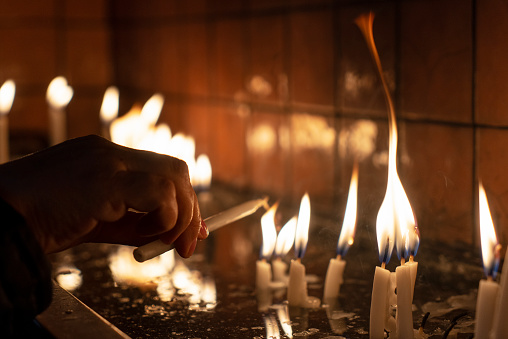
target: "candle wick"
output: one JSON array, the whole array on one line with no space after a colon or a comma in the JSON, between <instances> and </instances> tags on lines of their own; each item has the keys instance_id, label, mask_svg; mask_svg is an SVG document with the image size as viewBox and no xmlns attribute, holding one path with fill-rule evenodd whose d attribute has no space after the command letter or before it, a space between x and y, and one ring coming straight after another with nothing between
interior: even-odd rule
<instances>
[{"instance_id":1,"label":"candle wick","mask_svg":"<svg viewBox=\"0 0 508 339\"><path fill-rule=\"evenodd\" d=\"M493 279L492 275L488 275L487 277L487 281L493 281Z\"/></svg>"},{"instance_id":2,"label":"candle wick","mask_svg":"<svg viewBox=\"0 0 508 339\"><path fill-rule=\"evenodd\" d=\"M337 260L341 260L341 256L339 253L336 258Z\"/></svg>"},{"instance_id":3,"label":"candle wick","mask_svg":"<svg viewBox=\"0 0 508 339\"><path fill-rule=\"evenodd\" d=\"M385 269L386 265L386 263L384 262L381 263L381 268Z\"/></svg>"},{"instance_id":4,"label":"candle wick","mask_svg":"<svg viewBox=\"0 0 508 339\"><path fill-rule=\"evenodd\" d=\"M297 258L296 261L299 263L301 263L301 258Z\"/></svg>"},{"instance_id":5,"label":"candle wick","mask_svg":"<svg viewBox=\"0 0 508 339\"><path fill-rule=\"evenodd\" d=\"M410 263L413 263L414 259L414 255L410 255L409 260Z\"/></svg>"},{"instance_id":6,"label":"candle wick","mask_svg":"<svg viewBox=\"0 0 508 339\"><path fill-rule=\"evenodd\" d=\"M401 265L404 265L405 263L405 258L403 258L405 257L401 258Z\"/></svg>"}]
</instances>

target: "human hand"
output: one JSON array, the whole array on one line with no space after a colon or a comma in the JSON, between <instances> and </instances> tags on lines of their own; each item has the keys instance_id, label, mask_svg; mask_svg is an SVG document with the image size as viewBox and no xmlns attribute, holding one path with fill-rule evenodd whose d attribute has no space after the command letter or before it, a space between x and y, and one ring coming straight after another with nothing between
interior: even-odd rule
<instances>
[{"instance_id":1,"label":"human hand","mask_svg":"<svg viewBox=\"0 0 508 339\"><path fill-rule=\"evenodd\" d=\"M205 239L209 232L202 221L196 195L190 183L188 169L185 162L169 156L122 147L95 135L70 140L42 151L0 166L0 196L18 211L24 218L46 253L56 252L84 242L105 242L139 246L159 238L166 243L174 243L179 254L185 258L193 254L198 239Z\"/></svg>"}]
</instances>

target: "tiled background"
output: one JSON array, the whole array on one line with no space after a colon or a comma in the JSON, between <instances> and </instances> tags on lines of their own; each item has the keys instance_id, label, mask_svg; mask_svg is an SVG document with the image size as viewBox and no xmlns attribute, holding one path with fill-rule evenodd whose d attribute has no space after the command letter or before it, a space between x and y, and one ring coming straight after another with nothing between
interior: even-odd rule
<instances>
[{"instance_id":1,"label":"tiled background","mask_svg":"<svg viewBox=\"0 0 508 339\"><path fill-rule=\"evenodd\" d=\"M488 194L495 223L503 244L508 244L508 104L508 4L500 0L408 0L404 1L290 0L266 1L90 0L85 2L76 0L12 1L0 0L0 82L12 77L17 85L17 94L10 118L13 138L38 137L42 145L47 132L45 90L51 79L58 75L65 75L76 93L68 108L70 137L100 132L99 113L103 92L109 84L120 87L121 112L126 112L134 102L143 102L155 92L162 92L167 99L160 120L169 123L173 131L189 133L197 139L197 153L207 153L211 158L215 180L240 189L252 189L270 194L288 204L296 204L305 191L309 191L314 212L342 220L352 164L352 145L362 137L375 146L360 163L360 227L373 231L386 183L387 114L381 86L361 34L353 22L357 15L370 10L375 11L374 34L388 81L394 97L399 123L399 167L401 178L418 219L423 238L474 243L478 241L475 212L478 176L482 178Z\"/></svg>"}]
</instances>

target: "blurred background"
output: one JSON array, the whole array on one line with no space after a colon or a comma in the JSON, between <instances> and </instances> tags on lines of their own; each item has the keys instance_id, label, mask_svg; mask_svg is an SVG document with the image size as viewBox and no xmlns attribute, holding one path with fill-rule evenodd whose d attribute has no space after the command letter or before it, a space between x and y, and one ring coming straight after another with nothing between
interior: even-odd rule
<instances>
[{"instance_id":1,"label":"blurred background","mask_svg":"<svg viewBox=\"0 0 508 339\"><path fill-rule=\"evenodd\" d=\"M167 123L173 133L182 132L195 138L197 154L207 153L213 169L213 183L242 192L265 193L288 204L297 204L304 192L309 191L314 213L342 221L354 157L360 159L358 228L375 233L375 219L386 188L388 137L387 112L380 82L362 36L353 21L360 13L375 11L374 36L394 100L399 126L399 173L418 221L422 239L477 244L477 184L480 177L485 185L500 243L508 243L508 179L508 118L506 103L508 96L508 4L499 0L417 0L397 1L299 0L189 1L167 0L72 0L14 1L0 0L0 83L11 78L16 84L16 93L9 119L11 158L48 146L48 105L45 98L47 86L55 76L64 76L75 93L66 109L68 138L101 132L100 109L106 87L117 86L120 94L119 115L125 114L135 104L141 105L155 93L161 93L165 99L158 123Z\"/></svg>"}]
</instances>

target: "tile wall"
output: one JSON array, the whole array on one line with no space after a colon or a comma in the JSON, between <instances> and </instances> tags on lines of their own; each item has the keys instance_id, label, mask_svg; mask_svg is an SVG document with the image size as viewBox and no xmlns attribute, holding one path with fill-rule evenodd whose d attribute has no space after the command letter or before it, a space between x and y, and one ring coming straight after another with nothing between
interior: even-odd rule
<instances>
[{"instance_id":1,"label":"tile wall","mask_svg":"<svg viewBox=\"0 0 508 339\"><path fill-rule=\"evenodd\" d=\"M215 180L242 190L249 189L269 194L287 204L296 204L304 192L309 192L315 213L342 219L354 155L360 152L359 227L374 232L376 217L386 186L387 114L382 89L362 36L353 21L359 14L371 10L375 12L374 33L384 70L395 102L399 126L399 169L401 178L418 220L423 237L452 242L477 243L476 185L481 175L490 200L493 217L503 244L508 244L508 107L504 102L508 95L508 5L502 0L415 0L399 1L297 0L257 1L97 0L85 2L57 0L0 2L0 77L0 81L11 77L17 82L19 94L13 107L11 129L15 135L44 134L46 130L44 92L49 81L56 75L65 75L77 93L69 106L69 135L75 136L99 132L98 113L104 89L111 83L120 87L121 112L126 112L133 103L146 101L154 92L164 93L166 101L161 117L173 130L188 133L196 137L198 153L207 153L211 158Z\"/></svg>"}]
</instances>

